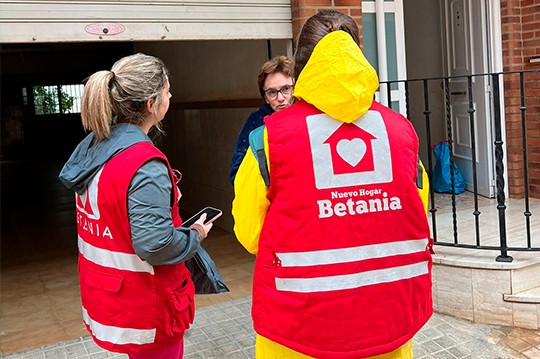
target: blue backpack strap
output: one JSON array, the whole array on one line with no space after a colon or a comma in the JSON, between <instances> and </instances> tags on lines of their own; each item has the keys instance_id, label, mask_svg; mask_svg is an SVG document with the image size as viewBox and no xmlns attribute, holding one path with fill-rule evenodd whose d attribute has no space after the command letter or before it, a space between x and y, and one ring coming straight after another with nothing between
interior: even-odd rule
<instances>
[{"instance_id":1,"label":"blue backpack strap","mask_svg":"<svg viewBox=\"0 0 540 359\"><path fill-rule=\"evenodd\" d=\"M268 165L264 147L264 133L265 125L259 127L252 131L249 135L249 144L254 156L257 160L259 165L259 169L263 179L266 186L270 186L270 181Z\"/></svg>"}]
</instances>

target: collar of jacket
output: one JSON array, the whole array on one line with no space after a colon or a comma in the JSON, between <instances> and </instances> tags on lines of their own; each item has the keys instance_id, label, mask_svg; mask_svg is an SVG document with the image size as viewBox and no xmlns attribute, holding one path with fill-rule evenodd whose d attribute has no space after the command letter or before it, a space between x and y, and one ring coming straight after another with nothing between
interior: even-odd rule
<instances>
[{"instance_id":1,"label":"collar of jacket","mask_svg":"<svg viewBox=\"0 0 540 359\"><path fill-rule=\"evenodd\" d=\"M374 94L379 85L377 74L367 60L358 46L349 34L343 31L336 31L328 34L316 45L310 58L301 73L295 86L294 96L302 99L316 107L333 118L350 124L368 111L372 103Z\"/></svg>"}]
</instances>

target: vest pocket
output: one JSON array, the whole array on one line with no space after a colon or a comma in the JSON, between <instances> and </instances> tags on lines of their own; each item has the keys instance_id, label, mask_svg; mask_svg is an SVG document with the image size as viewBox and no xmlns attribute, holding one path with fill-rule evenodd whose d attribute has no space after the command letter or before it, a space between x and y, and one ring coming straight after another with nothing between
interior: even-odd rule
<instances>
[{"instance_id":1,"label":"vest pocket","mask_svg":"<svg viewBox=\"0 0 540 359\"><path fill-rule=\"evenodd\" d=\"M86 274L84 284L86 285L81 285L82 297L87 298L85 306L90 317L95 320L104 321L110 325L121 325L122 321L122 300L120 292L124 277L111 274L99 272L89 267Z\"/></svg>"},{"instance_id":2,"label":"vest pocket","mask_svg":"<svg viewBox=\"0 0 540 359\"><path fill-rule=\"evenodd\" d=\"M175 282L166 290L167 294L169 307L168 310L170 316L166 322L166 332L168 336L175 337L182 334L186 330L188 329L194 318L194 285L187 279Z\"/></svg>"}]
</instances>

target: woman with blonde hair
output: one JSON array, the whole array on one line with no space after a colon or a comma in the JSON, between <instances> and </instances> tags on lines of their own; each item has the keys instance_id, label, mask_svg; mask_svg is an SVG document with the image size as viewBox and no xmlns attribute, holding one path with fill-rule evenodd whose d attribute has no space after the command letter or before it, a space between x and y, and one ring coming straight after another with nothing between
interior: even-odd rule
<instances>
[{"instance_id":1,"label":"woman with blonde hair","mask_svg":"<svg viewBox=\"0 0 540 359\"><path fill-rule=\"evenodd\" d=\"M300 33L294 58L295 96L300 101L265 118L265 130L253 132L249 142L255 147L248 151L236 175L233 208L236 236L249 252L257 255L254 272L252 316L257 337L256 359L300 358L345 359L369 358L388 359L412 359L412 337L432 315L430 233L422 198L427 199L427 180L418 159L418 139L410 121L373 100L378 84L377 74L359 49L359 30L353 19L337 11L322 11L308 19ZM261 138L252 141L258 133Z\"/></svg>"},{"instance_id":2,"label":"woman with blonde hair","mask_svg":"<svg viewBox=\"0 0 540 359\"><path fill-rule=\"evenodd\" d=\"M81 115L84 128L91 132L78 146L62 170L60 178L66 187L76 192L76 213L78 233L80 287L84 322L94 341L104 349L127 354L134 359L174 359L183 357L183 334L194 320L194 287L190 273L183 263L194 255L213 224L204 225L205 215L190 228L184 228L178 213L178 202L181 196L176 183L182 178L172 170L165 155L155 148L147 133L154 127L159 127L168 109L171 96L168 70L160 59L141 53L119 59L109 71L98 71L90 77L84 89Z\"/></svg>"}]
</instances>

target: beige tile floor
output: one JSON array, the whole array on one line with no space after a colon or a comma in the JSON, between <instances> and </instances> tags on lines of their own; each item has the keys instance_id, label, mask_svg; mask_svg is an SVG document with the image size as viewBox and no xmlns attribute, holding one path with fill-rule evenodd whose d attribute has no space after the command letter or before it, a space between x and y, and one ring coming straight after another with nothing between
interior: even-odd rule
<instances>
[{"instance_id":1,"label":"beige tile floor","mask_svg":"<svg viewBox=\"0 0 540 359\"><path fill-rule=\"evenodd\" d=\"M505 199L505 220L507 243L509 247L527 248L527 230L524 199L510 199ZM479 238L482 246L500 246L499 213L496 200L478 196L479 223ZM476 245L476 220L473 214L474 208L474 196L470 191L456 196L456 215L458 239L459 244ZM454 243L454 220L451 203L451 196L447 194L435 194L435 205L437 209L435 222L437 226L433 226L433 220L431 214L428 215L433 235L434 228L436 228L436 237L439 242ZM493 261L501 252L492 250L464 250L460 248L455 248L438 246L434 249L440 257L459 259L464 262L490 263L492 268L504 266ZM536 218L540 213L540 199L530 198L529 209L532 214L530 218L530 238L532 247L540 248L540 222ZM540 251L512 251L508 253L514 258L512 264L503 264L507 266L519 267L540 262Z\"/></svg>"},{"instance_id":2,"label":"beige tile floor","mask_svg":"<svg viewBox=\"0 0 540 359\"><path fill-rule=\"evenodd\" d=\"M4 355L87 335L81 319L78 280L76 267L77 255L73 194L61 186L56 178L62 163L40 162L1 162L1 169L1 210L1 279L0 302L0 354ZM196 306L201 307L250 295L254 260L236 241L233 235L216 227L203 244L212 256L231 292L218 295L196 297ZM440 240L451 239L452 221L449 196L437 195L437 226ZM457 197L460 238L467 238L473 227L474 219L471 214L473 206L472 194L466 193ZM482 236L490 241L494 240L498 228L493 200L480 198L482 215ZM523 202L510 200L508 206L508 218L510 238L518 238L523 228ZM493 262L497 253L489 251L479 251L481 255L489 256ZM534 200L532 213L540 213L539 200ZM535 238L539 229L533 220Z\"/></svg>"},{"instance_id":3,"label":"beige tile floor","mask_svg":"<svg viewBox=\"0 0 540 359\"><path fill-rule=\"evenodd\" d=\"M2 162L1 261L0 320L0 354L4 355L88 335L82 321L77 266L76 233L73 194L63 188L56 178L61 167L61 163L10 163ZM230 292L217 295L201 295L196 297L196 306L201 307L250 295L254 258L238 244L233 235L215 226L203 244L214 260ZM39 174L38 180L33 176Z\"/></svg>"}]
</instances>

